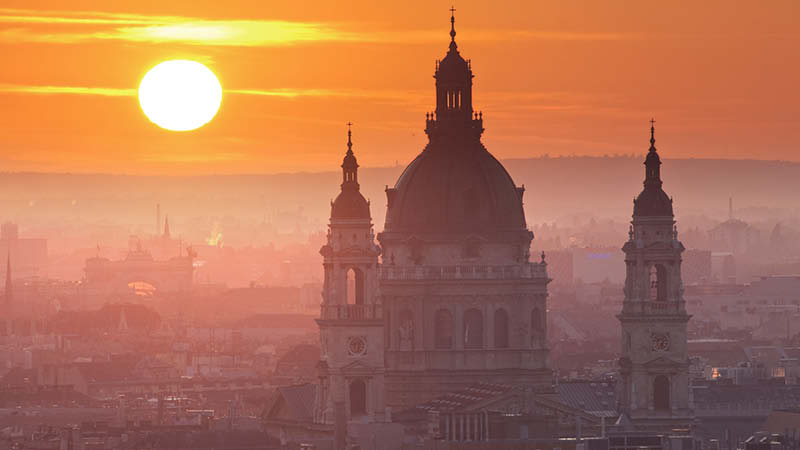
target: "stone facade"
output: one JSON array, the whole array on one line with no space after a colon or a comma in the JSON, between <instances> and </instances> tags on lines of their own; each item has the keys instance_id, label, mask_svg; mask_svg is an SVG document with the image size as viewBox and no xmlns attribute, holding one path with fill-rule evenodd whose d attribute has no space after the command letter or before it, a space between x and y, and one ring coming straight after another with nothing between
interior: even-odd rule
<instances>
[{"instance_id":1,"label":"stone facade","mask_svg":"<svg viewBox=\"0 0 800 450\"><path fill-rule=\"evenodd\" d=\"M622 328L619 393L619 411L628 416L636 427L645 430L668 430L677 427L688 427L692 421L693 413L691 409L689 391L689 364L687 350L687 324L690 317L686 312L681 277L681 254L685 249L678 239L672 208L672 201L661 188L660 169L661 163L655 148L654 130L651 126L651 147L646 162L645 188L635 201L634 213L628 241L624 245L626 277L622 312L618 315Z\"/></svg>"},{"instance_id":2,"label":"stone facade","mask_svg":"<svg viewBox=\"0 0 800 450\"><path fill-rule=\"evenodd\" d=\"M449 51L436 67L436 111L426 115L427 146L408 166L393 188L387 188L387 211L385 229L377 236L383 252L379 271L380 299L384 312L386 355L386 401L388 406L401 409L477 383L500 383L550 388L551 380L546 339L546 305L548 280L545 260L530 261L529 249L533 235L527 228L522 202L524 188L516 186L504 167L487 151L480 140L483 130L483 115L472 108L472 65L458 53L453 23Z\"/></svg>"}]
</instances>

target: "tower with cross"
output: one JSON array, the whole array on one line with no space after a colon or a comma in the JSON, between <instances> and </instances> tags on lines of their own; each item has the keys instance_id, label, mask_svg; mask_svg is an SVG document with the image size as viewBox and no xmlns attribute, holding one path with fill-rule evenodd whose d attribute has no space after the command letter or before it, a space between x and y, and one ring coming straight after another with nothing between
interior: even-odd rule
<instances>
[{"instance_id":1,"label":"tower with cross","mask_svg":"<svg viewBox=\"0 0 800 450\"><path fill-rule=\"evenodd\" d=\"M384 338L382 309L378 301L378 287L377 270L379 249L375 243L369 203L360 192L357 160L353 151L351 122L347 122L347 149L341 166L342 174L341 192L332 203L326 243L319 251L323 258L324 276L320 317L317 321L320 330L321 358L319 369L320 386L315 413L315 422L335 426L337 443L343 438L347 423L351 421L368 422L381 422L384 417Z\"/></svg>"},{"instance_id":2,"label":"tower with cross","mask_svg":"<svg viewBox=\"0 0 800 450\"><path fill-rule=\"evenodd\" d=\"M625 252L626 275L622 312L618 315L622 330L618 407L620 412L626 415L637 428L644 431L665 431L689 426L693 419L689 390L689 363L687 349L687 325L690 318L686 311L681 278L681 257L684 247L678 239L673 212L673 201L663 190L660 170L661 162L655 146L655 120L651 120L650 147L645 160L645 172L644 189L634 201L634 211L628 240L621 249Z\"/></svg>"}]
</instances>

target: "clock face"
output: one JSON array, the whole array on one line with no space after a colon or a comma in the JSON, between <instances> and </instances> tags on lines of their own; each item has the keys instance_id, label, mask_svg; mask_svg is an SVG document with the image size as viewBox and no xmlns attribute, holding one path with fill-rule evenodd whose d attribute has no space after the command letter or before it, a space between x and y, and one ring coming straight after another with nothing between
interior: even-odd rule
<instances>
[{"instance_id":1,"label":"clock face","mask_svg":"<svg viewBox=\"0 0 800 450\"><path fill-rule=\"evenodd\" d=\"M350 356L363 356L366 352L366 338L363 336L352 336L348 338L347 345L347 351Z\"/></svg>"},{"instance_id":2,"label":"clock face","mask_svg":"<svg viewBox=\"0 0 800 450\"><path fill-rule=\"evenodd\" d=\"M669 350L670 346L669 334L653 333L651 336L652 350L656 352L665 352Z\"/></svg>"}]
</instances>

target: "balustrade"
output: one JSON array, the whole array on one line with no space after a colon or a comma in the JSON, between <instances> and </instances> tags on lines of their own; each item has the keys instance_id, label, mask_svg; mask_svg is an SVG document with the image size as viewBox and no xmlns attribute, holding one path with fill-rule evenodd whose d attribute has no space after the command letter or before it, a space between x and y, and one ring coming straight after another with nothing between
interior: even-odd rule
<instances>
[{"instance_id":1,"label":"balustrade","mask_svg":"<svg viewBox=\"0 0 800 450\"><path fill-rule=\"evenodd\" d=\"M334 305L321 305L321 319L350 319L354 320L377 319L382 319L382 313L381 305L373 304L338 304Z\"/></svg>"}]
</instances>

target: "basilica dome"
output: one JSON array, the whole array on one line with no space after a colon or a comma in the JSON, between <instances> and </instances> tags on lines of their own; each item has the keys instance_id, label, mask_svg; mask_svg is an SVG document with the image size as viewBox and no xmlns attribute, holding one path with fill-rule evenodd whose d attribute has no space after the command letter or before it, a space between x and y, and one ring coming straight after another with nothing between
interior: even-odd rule
<instances>
[{"instance_id":1,"label":"basilica dome","mask_svg":"<svg viewBox=\"0 0 800 450\"><path fill-rule=\"evenodd\" d=\"M389 205L386 218L385 230L418 233L441 233L462 232L477 233L526 229L526 223L522 205L523 188L517 188L502 164L489 153L478 140L466 139L433 141L412 161L399 178L394 189L389 190Z\"/></svg>"}]
</instances>

